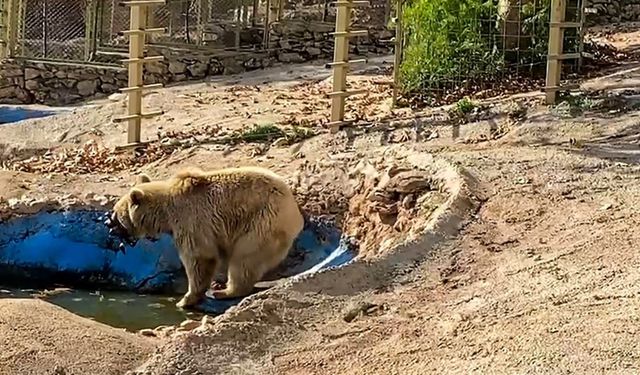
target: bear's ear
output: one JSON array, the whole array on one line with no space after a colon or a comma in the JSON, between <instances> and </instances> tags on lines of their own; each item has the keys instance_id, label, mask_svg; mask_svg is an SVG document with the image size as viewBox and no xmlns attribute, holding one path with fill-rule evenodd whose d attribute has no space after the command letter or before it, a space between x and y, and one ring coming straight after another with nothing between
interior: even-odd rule
<instances>
[{"instance_id":1,"label":"bear's ear","mask_svg":"<svg viewBox=\"0 0 640 375\"><path fill-rule=\"evenodd\" d=\"M145 198L145 194L142 190L133 188L130 193L130 198L133 205L140 205L144 199Z\"/></svg>"},{"instance_id":2,"label":"bear's ear","mask_svg":"<svg viewBox=\"0 0 640 375\"><path fill-rule=\"evenodd\" d=\"M139 175L138 175L135 182L136 185L144 183L152 182L149 176L143 173Z\"/></svg>"}]
</instances>

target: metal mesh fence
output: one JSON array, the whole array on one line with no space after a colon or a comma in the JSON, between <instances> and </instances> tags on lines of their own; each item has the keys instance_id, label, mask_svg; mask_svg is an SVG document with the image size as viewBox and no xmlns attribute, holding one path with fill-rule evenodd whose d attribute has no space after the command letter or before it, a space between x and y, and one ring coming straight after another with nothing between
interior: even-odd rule
<instances>
[{"instance_id":1,"label":"metal mesh fence","mask_svg":"<svg viewBox=\"0 0 640 375\"><path fill-rule=\"evenodd\" d=\"M21 8L22 14L19 30L18 45L18 52L22 57L65 60L83 60L85 56L85 29L87 0L22 0Z\"/></svg>"},{"instance_id":2,"label":"metal mesh fence","mask_svg":"<svg viewBox=\"0 0 640 375\"><path fill-rule=\"evenodd\" d=\"M164 27L167 32L160 34L154 34L151 43L166 45L196 45L222 49L229 48L254 48L262 45L264 37L264 21L266 13L266 0L173 0L162 6L151 7L148 22L152 27ZM118 0L103 0L98 10L100 23L99 30L99 46L120 47L127 45L127 38L118 33L128 29L129 19L129 8L118 5Z\"/></svg>"},{"instance_id":3,"label":"metal mesh fence","mask_svg":"<svg viewBox=\"0 0 640 375\"><path fill-rule=\"evenodd\" d=\"M312 43L320 32L323 36L333 30L335 22L335 7L332 0L168 0L164 6L150 6L147 23L150 27L163 27L166 31L148 36L147 44L152 45L203 48L210 50L253 51L291 48L285 41ZM18 35L16 55L28 58L79 61L95 61L114 63L126 51L129 38L121 33L129 28L130 8L120 4L121 0L15 0L19 5ZM386 25L389 14L389 0L371 0L371 7L354 10L353 22L357 28ZM297 23L303 26L289 27L288 23ZM311 24L320 24L319 29Z\"/></svg>"},{"instance_id":4,"label":"metal mesh fence","mask_svg":"<svg viewBox=\"0 0 640 375\"><path fill-rule=\"evenodd\" d=\"M547 62L550 8L550 0L408 0L402 5L403 47L399 84L404 95L428 105L450 103L466 96L515 91L543 86ZM575 53L579 51L581 40L579 29L565 29L564 36L564 53ZM580 22L582 0L568 0L565 22ZM568 72L575 72L579 64L575 61L564 61L563 66Z\"/></svg>"}]
</instances>

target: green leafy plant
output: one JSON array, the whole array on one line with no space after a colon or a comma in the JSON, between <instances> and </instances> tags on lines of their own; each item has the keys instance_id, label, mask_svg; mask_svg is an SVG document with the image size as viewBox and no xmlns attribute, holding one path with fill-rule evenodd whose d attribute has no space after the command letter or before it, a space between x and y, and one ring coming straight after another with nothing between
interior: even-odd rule
<instances>
[{"instance_id":1,"label":"green leafy plant","mask_svg":"<svg viewBox=\"0 0 640 375\"><path fill-rule=\"evenodd\" d=\"M419 91L437 86L439 82L447 78L462 77L471 78L494 73L500 70L504 60L501 53L496 47L496 40L491 36L497 13L497 6L493 1L471 0L415 0L406 5L403 11L403 21L407 37L403 63L401 67L401 76L403 91Z\"/></svg>"},{"instance_id":2,"label":"green leafy plant","mask_svg":"<svg viewBox=\"0 0 640 375\"><path fill-rule=\"evenodd\" d=\"M501 80L513 79L514 74L529 70L531 79L544 76L549 34L550 0L407 0L402 9L403 23L405 31L403 61L400 70L400 83L403 94L434 92L440 90L457 96L469 90L479 90L487 83L489 87ZM576 44L576 37L565 35L565 47L570 50Z\"/></svg>"}]
</instances>

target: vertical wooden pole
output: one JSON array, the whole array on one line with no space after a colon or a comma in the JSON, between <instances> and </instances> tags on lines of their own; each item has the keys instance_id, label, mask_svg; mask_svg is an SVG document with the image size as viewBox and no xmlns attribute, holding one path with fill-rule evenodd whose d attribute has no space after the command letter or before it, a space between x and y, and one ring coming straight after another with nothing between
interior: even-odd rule
<instances>
[{"instance_id":1,"label":"vertical wooden pole","mask_svg":"<svg viewBox=\"0 0 640 375\"><path fill-rule=\"evenodd\" d=\"M270 9L271 5L271 1L269 0L265 0L265 11L264 20L263 43L263 49L266 49L265 50L269 48L270 38L270 23L272 19L271 16L271 11Z\"/></svg>"},{"instance_id":2,"label":"vertical wooden pole","mask_svg":"<svg viewBox=\"0 0 640 375\"><path fill-rule=\"evenodd\" d=\"M257 23L256 22L258 16L259 0L253 0L252 6L251 19L251 25L252 27L256 27Z\"/></svg>"},{"instance_id":3,"label":"vertical wooden pole","mask_svg":"<svg viewBox=\"0 0 640 375\"><path fill-rule=\"evenodd\" d=\"M7 27L6 29L7 21L7 0L0 0L0 58L5 58L8 56L7 45Z\"/></svg>"},{"instance_id":4,"label":"vertical wooden pole","mask_svg":"<svg viewBox=\"0 0 640 375\"><path fill-rule=\"evenodd\" d=\"M579 32L579 41L578 39L579 47L579 53L580 55L578 59L578 71L580 71L582 67L583 61L584 44L585 24L585 9L586 5L584 0L577 0L580 6L579 13L579 21L580 25Z\"/></svg>"},{"instance_id":5,"label":"vertical wooden pole","mask_svg":"<svg viewBox=\"0 0 640 375\"><path fill-rule=\"evenodd\" d=\"M278 9L277 20L280 21L281 21L284 15L284 4L286 0L277 0L278 4Z\"/></svg>"},{"instance_id":6,"label":"vertical wooden pole","mask_svg":"<svg viewBox=\"0 0 640 375\"><path fill-rule=\"evenodd\" d=\"M128 93L128 114L133 117L128 120L128 144L139 143L141 140L142 90L135 90ZM129 59L144 59L144 43L145 33L135 33L130 35L129 48ZM145 5L132 5L130 9L130 30L144 30L145 26L144 22L146 19L145 15L147 8ZM130 63L129 68L128 87L141 87L143 84L143 63Z\"/></svg>"},{"instance_id":7,"label":"vertical wooden pole","mask_svg":"<svg viewBox=\"0 0 640 375\"><path fill-rule=\"evenodd\" d=\"M96 49L97 34L98 8L98 0L89 0L86 5L85 18L85 43L84 60L89 61L91 60Z\"/></svg>"},{"instance_id":8,"label":"vertical wooden pole","mask_svg":"<svg viewBox=\"0 0 640 375\"><path fill-rule=\"evenodd\" d=\"M269 22L274 22L278 21L278 17L279 3L283 0L268 0L268 7L269 17L268 15Z\"/></svg>"},{"instance_id":9,"label":"vertical wooden pole","mask_svg":"<svg viewBox=\"0 0 640 375\"><path fill-rule=\"evenodd\" d=\"M7 31L6 43L7 57L13 57L15 53L16 49L18 29L19 0L6 0L6 22L5 26Z\"/></svg>"},{"instance_id":10,"label":"vertical wooden pole","mask_svg":"<svg viewBox=\"0 0 640 375\"><path fill-rule=\"evenodd\" d=\"M197 32L196 39L196 45L202 45L203 43L204 27L204 19L203 15L204 11L204 7L203 0L197 0L196 5L197 9L196 10L197 23L196 28Z\"/></svg>"},{"instance_id":11,"label":"vertical wooden pole","mask_svg":"<svg viewBox=\"0 0 640 375\"><path fill-rule=\"evenodd\" d=\"M148 118L164 113L161 111L146 113L142 113L142 91L148 89L162 87L162 84L143 85L143 67L145 63L164 60L163 56L144 57L144 53L145 35L156 32L166 32L166 28L147 28L146 22L149 9L148 7L154 5L166 5L165 0L128 0L121 3L130 6L130 29L122 32L129 36L129 58L122 61L128 64L128 81L129 87L121 89L122 92L128 93L128 115L119 118L115 118L114 122L128 121L128 129L127 133L128 145L135 145L141 143L141 123L143 118Z\"/></svg>"},{"instance_id":12,"label":"vertical wooden pole","mask_svg":"<svg viewBox=\"0 0 640 375\"><path fill-rule=\"evenodd\" d=\"M348 69L349 47L348 37L349 31L349 20L352 6L348 5L337 5L335 37L333 76L333 92L336 93L332 98L331 113L331 123L337 123L344 120L345 110L345 95L337 94L346 92L346 82ZM334 125L331 129L332 132L336 132L340 126ZM346 1L351 4L351 0Z\"/></svg>"},{"instance_id":13,"label":"vertical wooden pole","mask_svg":"<svg viewBox=\"0 0 640 375\"><path fill-rule=\"evenodd\" d=\"M235 20L236 24L235 25L235 48L238 52L240 49L240 36L242 25L242 1L240 0L236 0L235 11L235 16L236 14Z\"/></svg>"},{"instance_id":14,"label":"vertical wooden pole","mask_svg":"<svg viewBox=\"0 0 640 375\"><path fill-rule=\"evenodd\" d=\"M403 47L404 43L403 39L404 35L402 20L402 8L403 4L402 0L396 0L396 14L395 41L394 60L393 83L393 90L392 107L395 107L397 103L399 87L400 83L400 69L402 62Z\"/></svg>"},{"instance_id":15,"label":"vertical wooden pole","mask_svg":"<svg viewBox=\"0 0 640 375\"><path fill-rule=\"evenodd\" d=\"M551 8L549 37L548 54L546 81L546 86L548 89L546 93L546 104L554 104L556 100L558 88L560 83L561 67L561 61L557 57L563 52L563 41L564 29L557 24L564 21L566 8L566 0L551 0ZM550 56L556 56L554 59Z\"/></svg>"}]
</instances>

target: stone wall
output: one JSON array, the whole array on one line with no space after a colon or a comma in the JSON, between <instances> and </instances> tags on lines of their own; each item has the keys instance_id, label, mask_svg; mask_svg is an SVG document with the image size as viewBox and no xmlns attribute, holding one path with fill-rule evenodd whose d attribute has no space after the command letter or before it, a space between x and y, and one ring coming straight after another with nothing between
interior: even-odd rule
<instances>
[{"instance_id":1,"label":"stone wall","mask_svg":"<svg viewBox=\"0 0 640 375\"><path fill-rule=\"evenodd\" d=\"M277 63L298 63L313 60L333 57L333 26L310 23L281 23L272 26L272 41L275 47L271 52L254 53L218 52L214 53L201 50L182 48L149 48L148 56L161 55L165 56L165 61L152 63L145 66L144 80L146 84L159 83L167 84L182 81L203 79L208 76L232 74L269 67ZM25 104L38 103L50 105L65 105L95 97L108 95L117 92L119 88L127 86L127 73L124 69L60 63L33 62L20 59L2 61L0 68L0 103L11 104ZM388 54L392 52L392 45L384 42L392 37L393 33L383 28L370 28L368 36L355 38L351 46L351 53L355 55ZM102 62L118 63L116 58Z\"/></svg>"},{"instance_id":2,"label":"stone wall","mask_svg":"<svg viewBox=\"0 0 640 375\"><path fill-rule=\"evenodd\" d=\"M592 25L595 24L605 24L628 21L637 21L640 17L640 0L586 0L585 3L587 8L592 8L595 13L588 12L587 17L587 23Z\"/></svg>"}]
</instances>

